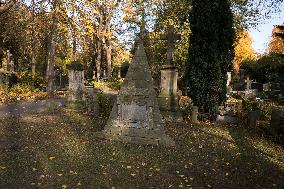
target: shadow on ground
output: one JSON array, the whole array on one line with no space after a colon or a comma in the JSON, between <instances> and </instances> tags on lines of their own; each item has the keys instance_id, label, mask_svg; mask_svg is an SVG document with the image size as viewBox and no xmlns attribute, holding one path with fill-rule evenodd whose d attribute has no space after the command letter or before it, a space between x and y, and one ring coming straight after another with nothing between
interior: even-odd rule
<instances>
[{"instance_id":1,"label":"shadow on ground","mask_svg":"<svg viewBox=\"0 0 284 189\"><path fill-rule=\"evenodd\" d=\"M260 138L256 138L248 131L241 128L212 125L205 125L193 126L189 124L167 123L167 134L174 138L177 144L176 148L168 148L152 146L142 146L98 139L94 137L94 133L103 129L106 119L102 118L94 119L90 116L80 112L64 109L60 109L52 112L46 112L9 119L2 119L0 123L0 188L122 188L244 188L284 188L283 179L283 148Z\"/></svg>"}]
</instances>

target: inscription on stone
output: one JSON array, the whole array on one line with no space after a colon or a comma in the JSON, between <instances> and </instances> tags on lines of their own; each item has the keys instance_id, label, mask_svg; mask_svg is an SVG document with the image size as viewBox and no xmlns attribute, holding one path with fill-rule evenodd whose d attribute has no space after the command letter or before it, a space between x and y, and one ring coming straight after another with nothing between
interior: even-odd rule
<instances>
[{"instance_id":1,"label":"inscription on stone","mask_svg":"<svg viewBox=\"0 0 284 189\"><path fill-rule=\"evenodd\" d=\"M134 104L126 105L124 104L123 103L119 109L121 112L120 111L121 120L124 121L132 123L142 122L146 122L147 116L147 111L146 106L141 106ZM138 126L139 128L139 124L129 124L136 127Z\"/></svg>"}]
</instances>

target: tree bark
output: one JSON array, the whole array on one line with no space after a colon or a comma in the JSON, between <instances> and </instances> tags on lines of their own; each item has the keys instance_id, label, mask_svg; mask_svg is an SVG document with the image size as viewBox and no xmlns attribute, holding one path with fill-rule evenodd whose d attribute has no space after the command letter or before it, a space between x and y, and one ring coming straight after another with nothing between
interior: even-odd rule
<instances>
[{"instance_id":1,"label":"tree bark","mask_svg":"<svg viewBox=\"0 0 284 189\"><path fill-rule=\"evenodd\" d=\"M31 57L32 73L32 77L34 78L36 74L36 66L35 51L35 2L36 1L32 0L32 50Z\"/></svg>"},{"instance_id":2,"label":"tree bark","mask_svg":"<svg viewBox=\"0 0 284 189\"><path fill-rule=\"evenodd\" d=\"M106 21L106 30L105 34L106 32L107 34L105 38L104 48L106 53L107 72L107 75L108 79L111 79L112 75L112 50L111 43L110 26L110 21L111 13L109 13L109 14L106 18L105 23Z\"/></svg>"},{"instance_id":3,"label":"tree bark","mask_svg":"<svg viewBox=\"0 0 284 189\"><path fill-rule=\"evenodd\" d=\"M97 47L96 52L97 50L96 63L96 72L97 70L96 76L97 82L100 78L101 74L101 68L102 52L102 46L101 37L103 36L101 36L103 21L103 17L101 13L99 16L99 24L97 32L97 37L96 35L97 41L96 39L97 43Z\"/></svg>"},{"instance_id":4,"label":"tree bark","mask_svg":"<svg viewBox=\"0 0 284 189\"><path fill-rule=\"evenodd\" d=\"M54 0L53 3L52 23L51 26L50 40L48 50L48 57L46 74L47 82L47 89L48 95L51 95L53 92L53 85L54 75L55 57L55 38L57 34L57 20L58 4L58 0Z\"/></svg>"}]
</instances>

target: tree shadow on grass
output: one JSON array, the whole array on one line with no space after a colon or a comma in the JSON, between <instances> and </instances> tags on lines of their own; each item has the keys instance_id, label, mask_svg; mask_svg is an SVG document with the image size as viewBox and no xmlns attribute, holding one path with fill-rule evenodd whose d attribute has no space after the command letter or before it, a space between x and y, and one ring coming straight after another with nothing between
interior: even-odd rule
<instances>
[{"instance_id":1,"label":"tree shadow on grass","mask_svg":"<svg viewBox=\"0 0 284 189\"><path fill-rule=\"evenodd\" d=\"M250 137L245 129L236 128L232 127L228 127L230 134L234 141L234 144L238 147L239 151L238 156L232 158L231 163L239 169L230 176L233 182L240 188L284 188L284 176L283 163L281 159L279 163L283 165L282 166L276 163L276 162L280 160L273 159L278 157L273 157L264 151L266 149L259 149L253 142L254 139Z\"/></svg>"}]
</instances>

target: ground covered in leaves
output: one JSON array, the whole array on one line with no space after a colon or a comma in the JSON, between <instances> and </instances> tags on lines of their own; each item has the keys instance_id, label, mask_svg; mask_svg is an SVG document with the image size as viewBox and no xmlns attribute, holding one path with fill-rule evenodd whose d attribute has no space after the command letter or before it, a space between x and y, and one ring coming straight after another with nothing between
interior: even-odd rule
<instances>
[{"instance_id":1,"label":"ground covered in leaves","mask_svg":"<svg viewBox=\"0 0 284 189\"><path fill-rule=\"evenodd\" d=\"M102 130L105 123L105 118L95 119L88 115L77 111L65 109L59 109L37 114L28 115L0 120L0 188L95 188L124 189L145 188L284 188L284 151L282 147L256 135L251 131L235 126L206 125L174 124L167 123L166 131L176 142L176 147L170 148L151 146L142 146L134 144L127 144L95 138L94 133Z\"/></svg>"}]
</instances>

